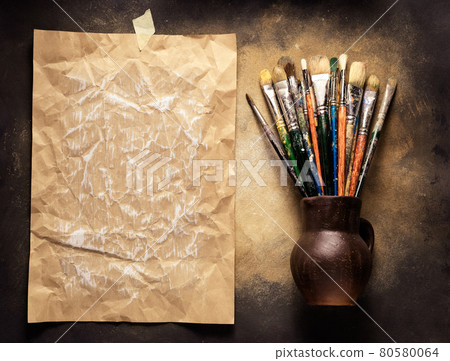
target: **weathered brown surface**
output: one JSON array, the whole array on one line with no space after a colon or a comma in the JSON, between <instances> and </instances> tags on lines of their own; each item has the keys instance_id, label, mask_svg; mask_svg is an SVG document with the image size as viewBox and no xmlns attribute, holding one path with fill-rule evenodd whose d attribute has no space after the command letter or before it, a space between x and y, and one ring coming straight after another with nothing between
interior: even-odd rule
<instances>
[{"instance_id":1,"label":"weathered brown surface","mask_svg":"<svg viewBox=\"0 0 450 361\"><path fill-rule=\"evenodd\" d=\"M361 306L398 342L450 341L447 336L449 209L450 199L448 101L449 20L446 2L399 1L349 52L349 64L356 60L367 61L368 72L379 76L382 90L389 76L396 76L399 84L362 196L362 216L372 223L377 237L371 278L360 301ZM236 210L236 326L93 324L76 324L62 340L69 341L287 341L295 342L389 341L386 335L357 308L313 308L306 306L292 279L289 268L289 256L294 243L252 200L265 209L293 239L298 239L301 231L299 200L293 186L283 187L278 186L279 169L265 164L260 172L268 187L238 187ZM332 57L346 51L391 5L392 1L255 2L249 1L197 3L164 1L138 2L108 0L103 2L60 1L61 6L88 32L133 32L131 20L151 6L157 34L238 33L238 105L236 127L237 137L238 185L248 176L240 160L274 159L274 152L264 138L252 145L263 134L245 100L245 93L249 92L268 120L269 115L259 88L258 75L261 69L273 67L281 55L289 55L297 62L303 57L322 54ZM81 31L52 1L22 4L15 2L3 3L0 37L2 46L0 136L2 168L0 174L1 213L0 274L2 341L54 341L68 328L68 324L26 325L27 268L29 247L32 39L32 28Z\"/></svg>"}]
</instances>

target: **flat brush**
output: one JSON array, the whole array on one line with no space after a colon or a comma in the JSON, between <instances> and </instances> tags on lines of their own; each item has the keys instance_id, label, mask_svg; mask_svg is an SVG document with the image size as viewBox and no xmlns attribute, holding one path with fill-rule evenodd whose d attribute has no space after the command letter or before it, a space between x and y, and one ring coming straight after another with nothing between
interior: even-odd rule
<instances>
[{"instance_id":1,"label":"flat brush","mask_svg":"<svg viewBox=\"0 0 450 361\"><path fill-rule=\"evenodd\" d=\"M332 164L332 168L333 172L332 176L333 190L333 195L338 195L338 150L337 127L337 116L338 118L337 109L337 67L338 59L334 57L330 59L330 69L331 73L330 77L329 90L330 117L331 123L331 136Z\"/></svg>"},{"instance_id":2,"label":"flat brush","mask_svg":"<svg viewBox=\"0 0 450 361\"><path fill-rule=\"evenodd\" d=\"M313 101L311 95L311 91L309 85L309 75L307 69L307 64L305 59L301 59L301 63L302 69L303 79L301 82L302 95L304 102L303 106L306 106L307 110L310 129L311 142L312 142L319 177L321 181L321 188L323 194L324 192L323 185L323 178L321 166L321 160L319 150L318 136L317 135L316 126L317 120L315 116L314 111Z\"/></svg>"},{"instance_id":3,"label":"flat brush","mask_svg":"<svg viewBox=\"0 0 450 361\"><path fill-rule=\"evenodd\" d=\"M261 88L274 121L281 141L283 144L288 159L294 164L293 167L296 174L299 175L300 171L296 163L296 159L289 135L281 112L279 108L275 92L272 85L272 79L269 70L265 69L260 72L259 80Z\"/></svg>"},{"instance_id":4,"label":"flat brush","mask_svg":"<svg viewBox=\"0 0 450 361\"><path fill-rule=\"evenodd\" d=\"M346 178L349 177L349 173L351 153L353 146L353 142L355 131L355 125L356 117L358 116L361 104L363 92L363 88L365 81L365 63L359 62L353 62L350 68L349 80L347 88L347 101L346 132L345 155L345 160Z\"/></svg>"},{"instance_id":5,"label":"flat brush","mask_svg":"<svg viewBox=\"0 0 450 361\"><path fill-rule=\"evenodd\" d=\"M367 149L366 155L365 155L355 193L355 197L359 197L372 161L375 151L384 123L387 113L395 92L397 84L397 80L393 78L389 78L384 95L377 118L376 122L372 131Z\"/></svg>"},{"instance_id":6,"label":"flat brush","mask_svg":"<svg viewBox=\"0 0 450 361\"><path fill-rule=\"evenodd\" d=\"M346 126L346 116L347 112L346 93L345 70L346 72L347 54L342 54L339 58L338 62L340 73L340 90L339 103L338 126L338 192L338 196L344 196L345 178L345 148Z\"/></svg>"},{"instance_id":7,"label":"flat brush","mask_svg":"<svg viewBox=\"0 0 450 361\"><path fill-rule=\"evenodd\" d=\"M307 197L305 190L299 181L293 166L292 166L290 161L287 157L282 147L278 145L276 141L275 136L271 130L270 127L263 117L250 96L246 93L246 98L255 116L258 120L262 127L266 135L273 147L278 156L282 161L286 168L290 176L293 180L300 192L303 197Z\"/></svg>"},{"instance_id":8,"label":"flat brush","mask_svg":"<svg viewBox=\"0 0 450 361\"><path fill-rule=\"evenodd\" d=\"M280 65L276 65L273 70L272 75L273 85L287 126L292 145L299 169L301 170L306 160L306 152L303 146L303 142L297 119L294 103L289 91L289 85L287 80L287 76L284 70ZM300 176L299 176L301 183L304 184L304 179Z\"/></svg>"},{"instance_id":9,"label":"flat brush","mask_svg":"<svg viewBox=\"0 0 450 361\"><path fill-rule=\"evenodd\" d=\"M374 75L370 75L367 81L364 93L361 114L359 123L358 134L355 149L349 191L349 196L354 196L366 147L368 134L373 112L377 98L379 86L379 79Z\"/></svg>"},{"instance_id":10,"label":"flat brush","mask_svg":"<svg viewBox=\"0 0 450 361\"><path fill-rule=\"evenodd\" d=\"M317 104L318 136L319 150L321 158L321 164L322 174L325 186L325 194L329 195L333 195L332 176L331 142L328 110L327 105L327 92L330 76L330 70L328 57L322 56L315 56L310 59L310 72Z\"/></svg>"},{"instance_id":11,"label":"flat brush","mask_svg":"<svg viewBox=\"0 0 450 361\"><path fill-rule=\"evenodd\" d=\"M278 64L284 67L288 80L290 93L293 99L301 134L302 134L303 145L309 162L311 174L315 187L310 182L306 182L305 187L310 195L322 195L322 192L320 180L317 169L309 132L309 127L307 121L304 116L302 105L301 96L299 92L299 88L296 73L295 66L290 57L281 57Z\"/></svg>"}]
</instances>

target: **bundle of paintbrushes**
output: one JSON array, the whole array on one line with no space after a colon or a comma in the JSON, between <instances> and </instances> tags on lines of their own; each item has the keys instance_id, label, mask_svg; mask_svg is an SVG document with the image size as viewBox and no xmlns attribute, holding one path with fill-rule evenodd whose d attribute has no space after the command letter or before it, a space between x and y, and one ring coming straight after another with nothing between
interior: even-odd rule
<instances>
[{"instance_id":1,"label":"bundle of paintbrushes","mask_svg":"<svg viewBox=\"0 0 450 361\"><path fill-rule=\"evenodd\" d=\"M303 196L308 197L321 195L340 196L359 196L367 174L387 112L396 88L396 81L393 77L388 80L382 103L369 141L368 137L373 111L376 103L380 82L376 75L370 75L366 80L366 64L362 62L353 62L350 67L348 79L346 75L347 55L343 54L338 58L329 59L324 56L313 56L308 63L305 59L301 59L301 72L297 72L293 61L288 57L281 57L271 73L268 69L261 70L259 79L260 84L282 144L278 144L269 124L265 120L248 94L247 100L255 115L263 127L265 133Z\"/></svg>"}]
</instances>

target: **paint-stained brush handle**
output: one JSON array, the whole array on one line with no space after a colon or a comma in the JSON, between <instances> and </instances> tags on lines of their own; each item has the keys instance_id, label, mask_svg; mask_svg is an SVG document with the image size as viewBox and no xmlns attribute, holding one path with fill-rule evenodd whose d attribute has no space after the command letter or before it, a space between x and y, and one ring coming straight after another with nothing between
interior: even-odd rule
<instances>
[{"instance_id":1,"label":"paint-stained brush handle","mask_svg":"<svg viewBox=\"0 0 450 361\"><path fill-rule=\"evenodd\" d=\"M306 151L310 169L313 179L315 187L314 190L313 195L323 195L321 183L316 165L315 159L310 136L308 123L305 118L304 114L299 110L297 114L300 129L302 136L304 147Z\"/></svg>"},{"instance_id":2,"label":"paint-stained brush handle","mask_svg":"<svg viewBox=\"0 0 450 361\"><path fill-rule=\"evenodd\" d=\"M344 195L349 196L350 185L352 170L355 152L356 143L358 127L359 120L358 116L354 127L354 132L352 142L352 147L350 152L350 156L349 163L346 175L346 179Z\"/></svg>"},{"instance_id":3,"label":"paint-stained brush handle","mask_svg":"<svg viewBox=\"0 0 450 361\"><path fill-rule=\"evenodd\" d=\"M347 121L346 126L345 147L345 165L346 173L348 172L351 155L352 148L353 144L353 139L355 131L355 121L350 121L352 122Z\"/></svg>"},{"instance_id":4,"label":"paint-stained brush handle","mask_svg":"<svg viewBox=\"0 0 450 361\"><path fill-rule=\"evenodd\" d=\"M300 171L307 160L305 148L304 150L302 135L299 129L290 129L289 134L291 139L292 145L297 161ZM315 195L316 191L312 183L306 182L301 176L302 173L300 173L299 178L305 189L307 194L311 196Z\"/></svg>"},{"instance_id":5,"label":"paint-stained brush handle","mask_svg":"<svg viewBox=\"0 0 450 361\"><path fill-rule=\"evenodd\" d=\"M321 181L322 187L322 193L324 194L323 184L324 186L323 178L319 148L318 137L316 129L316 122L311 95L306 93L306 101L310 128L310 132L316 164L319 177Z\"/></svg>"},{"instance_id":6,"label":"paint-stained brush handle","mask_svg":"<svg viewBox=\"0 0 450 361\"><path fill-rule=\"evenodd\" d=\"M318 135L319 143L319 150L321 157L321 166L324 186L325 188L325 194L330 195L332 194L332 185L330 171L331 166L330 149L330 135L329 122L327 113L319 113L317 117L318 119L319 137Z\"/></svg>"},{"instance_id":7,"label":"paint-stained brush handle","mask_svg":"<svg viewBox=\"0 0 450 361\"><path fill-rule=\"evenodd\" d=\"M335 104L330 105L331 127L332 143L331 143L333 163L333 191L334 189L333 195L338 195L338 150L337 127L337 108Z\"/></svg>"},{"instance_id":8,"label":"paint-stained brush handle","mask_svg":"<svg viewBox=\"0 0 450 361\"><path fill-rule=\"evenodd\" d=\"M338 125L338 196L344 196L345 184L345 157L346 151L345 153L346 125L346 106L339 106Z\"/></svg>"},{"instance_id":9,"label":"paint-stained brush handle","mask_svg":"<svg viewBox=\"0 0 450 361\"><path fill-rule=\"evenodd\" d=\"M282 147L280 147L276 141L273 133L268 125L264 125L263 128L266 135L273 147L278 156L285 166L291 178L294 182L303 197L308 197L302 184L300 183L291 161L287 157Z\"/></svg>"},{"instance_id":10,"label":"paint-stained brush handle","mask_svg":"<svg viewBox=\"0 0 450 361\"><path fill-rule=\"evenodd\" d=\"M363 162L358 182L355 193L355 197L359 197L370 167L380 135L382 130L387 113L396 90L397 82L395 78L389 78L386 88L381 106L378 114L377 119L372 132L370 138L366 153Z\"/></svg>"},{"instance_id":11,"label":"paint-stained brush handle","mask_svg":"<svg viewBox=\"0 0 450 361\"><path fill-rule=\"evenodd\" d=\"M251 97L247 93L246 95L247 101L253 112L255 116L263 128L265 134L278 156L285 166L291 178L293 179L294 183L303 197L307 197L306 191L303 186L299 180L290 160L288 159L286 154L281 146L277 142L273 133L270 128L270 127L254 103Z\"/></svg>"},{"instance_id":12,"label":"paint-stained brush handle","mask_svg":"<svg viewBox=\"0 0 450 361\"><path fill-rule=\"evenodd\" d=\"M298 176L300 173L300 171L296 162L296 158L294 150L292 145L291 140L286 127L282 118L281 121L277 121L276 124L277 131L280 139L285 149L287 158L291 161L292 164L294 164L293 168L296 175Z\"/></svg>"},{"instance_id":13,"label":"paint-stained brush handle","mask_svg":"<svg viewBox=\"0 0 450 361\"><path fill-rule=\"evenodd\" d=\"M357 184L363 160L366 147L367 139L367 134L359 134L357 140L355 148L354 158L350 180L349 196L354 196L355 194Z\"/></svg>"}]
</instances>

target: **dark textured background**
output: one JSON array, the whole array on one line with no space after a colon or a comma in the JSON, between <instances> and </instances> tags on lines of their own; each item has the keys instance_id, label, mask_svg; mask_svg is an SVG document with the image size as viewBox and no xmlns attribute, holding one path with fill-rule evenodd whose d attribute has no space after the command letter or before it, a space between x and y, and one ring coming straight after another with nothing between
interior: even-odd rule
<instances>
[{"instance_id":1,"label":"dark textured background","mask_svg":"<svg viewBox=\"0 0 450 361\"><path fill-rule=\"evenodd\" d=\"M373 176L368 180L363 197L363 216L371 220L382 241L375 248L374 271L366 292L360 299L361 306L398 342L448 342L449 267L448 262L450 180L449 173L450 133L447 118L449 107L448 47L450 16L448 1L401 0L366 36L371 42L362 40L353 50L356 54L373 51L375 43L386 63L375 62L374 68L381 73L385 67L402 79L386 130L386 139L381 140L373 166L385 175L383 179ZM69 323L26 324L29 242L32 72L33 29L81 31L51 0L40 1L2 1L0 5L0 85L0 196L2 201L0 205L0 341L54 341L69 327ZM259 85L248 85L246 74L252 62L263 63L261 48L268 54L289 49L292 36L306 36L314 42L314 25L323 36L322 22L332 24L336 30L333 39L342 35L342 48L351 43L391 5L392 1L245 1L97 1L59 0L59 4L88 32L133 32L131 20L151 7L157 34L237 33L238 49L238 104L237 127L247 126L242 116L250 116L243 97L248 88L256 94ZM388 342L387 336L358 308L316 308L306 306L292 282L273 282L262 276L245 277L247 252L237 238L237 257L236 322L235 326L171 324L77 323L61 341L136 342L194 341L219 342ZM282 54L273 54L272 65L275 60Z\"/></svg>"}]
</instances>

